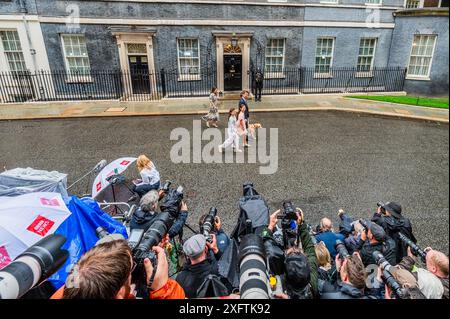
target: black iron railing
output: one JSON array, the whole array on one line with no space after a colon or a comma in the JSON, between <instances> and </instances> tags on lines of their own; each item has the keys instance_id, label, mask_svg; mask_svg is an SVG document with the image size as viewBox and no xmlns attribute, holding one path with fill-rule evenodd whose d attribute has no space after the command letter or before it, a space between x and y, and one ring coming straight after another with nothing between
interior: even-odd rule
<instances>
[{"instance_id":1,"label":"black iron railing","mask_svg":"<svg viewBox=\"0 0 450 319\"><path fill-rule=\"evenodd\" d=\"M0 103L35 101L103 100L140 101L156 101L163 98L192 97L208 96L212 87L217 85L217 73L215 68L201 68L197 74L180 74L177 69L173 70L142 71L138 70L125 72L120 70L92 70L88 73L69 73L65 71L9 72L0 72ZM332 68L326 73L319 73L313 68L284 68L281 72L264 73L262 95L325 93L377 92L403 91L406 72L405 68L397 67L377 68L364 72L360 72L355 68ZM254 72L250 69L250 87L256 90Z\"/></svg>"}]
</instances>

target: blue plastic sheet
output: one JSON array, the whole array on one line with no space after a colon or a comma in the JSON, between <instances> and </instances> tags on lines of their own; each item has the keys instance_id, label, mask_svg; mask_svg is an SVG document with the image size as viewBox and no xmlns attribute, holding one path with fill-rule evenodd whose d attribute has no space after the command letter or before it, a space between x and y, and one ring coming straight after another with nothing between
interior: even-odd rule
<instances>
[{"instance_id":1,"label":"blue plastic sheet","mask_svg":"<svg viewBox=\"0 0 450 319\"><path fill-rule=\"evenodd\" d=\"M64 285L68 274L74 265L84 253L93 247L98 240L96 233L96 228L100 226L107 230L110 233L119 233L128 238L125 226L113 219L106 213L101 210L97 202L89 198L80 199L75 196L66 199L65 203L72 214L64 222L55 232L55 234L60 234L66 237L67 241L62 248L69 251L69 257L65 264L52 276L48 279L57 290Z\"/></svg>"}]
</instances>

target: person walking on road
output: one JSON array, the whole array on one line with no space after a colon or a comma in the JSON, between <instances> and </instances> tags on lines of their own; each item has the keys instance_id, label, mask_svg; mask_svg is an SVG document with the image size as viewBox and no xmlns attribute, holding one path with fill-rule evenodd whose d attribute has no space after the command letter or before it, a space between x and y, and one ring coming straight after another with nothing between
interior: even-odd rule
<instances>
[{"instance_id":1,"label":"person walking on road","mask_svg":"<svg viewBox=\"0 0 450 319\"><path fill-rule=\"evenodd\" d=\"M219 145L219 151L221 152L226 148L232 145L236 152L241 152L243 151L239 149L239 140L237 124L237 111L234 107L229 110L228 125L228 137L223 144Z\"/></svg>"},{"instance_id":2,"label":"person walking on road","mask_svg":"<svg viewBox=\"0 0 450 319\"><path fill-rule=\"evenodd\" d=\"M218 105L218 100L219 90L215 87L213 87L210 94L209 99L209 111L206 115L201 118L206 121L207 128L208 127L212 126L211 125L216 128L218 127L217 124L219 120L219 115L218 108L217 103Z\"/></svg>"},{"instance_id":3,"label":"person walking on road","mask_svg":"<svg viewBox=\"0 0 450 319\"><path fill-rule=\"evenodd\" d=\"M241 136L241 132L244 136L243 141L243 146L245 147L249 147L248 140L248 135L249 115L248 101L249 95L249 91L247 90L243 90L240 95L241 98L239 102L239 109L240 111L242 107L244 107L243 116L244 116L245 126L245 135L244 131L238 132ZM238 118L238 123L239 121L239 116Z\"/></svg>"}]
</instances>

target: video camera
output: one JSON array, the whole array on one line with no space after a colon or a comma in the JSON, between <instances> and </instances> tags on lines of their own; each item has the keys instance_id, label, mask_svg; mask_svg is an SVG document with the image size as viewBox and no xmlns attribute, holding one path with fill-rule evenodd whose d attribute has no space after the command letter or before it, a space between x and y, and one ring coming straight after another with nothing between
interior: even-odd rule
<instances>
[{"instance_id":1,"label":"video camera","mask_svg":"<svg viewBox=\"0 0 450 319\"><path fill-rule=\"evenodd\" d=\"M204 236L208 242L212 243L212 240L210 234L215 228L215 221L217 214L217 210L215 207L211 207L209 213L207 214L201 227L201 231Z\"/></svg>"},{"instance_id":2,"label":"video camera","mask_svg":"<svg viewBox=\"0 0 450 319\"><path fill-rule=\"evenodd\" d=\"M378 251L373 251L372 255L376 262L378 266L382 268L383 274L383 280L391 289L398 298L403 299L405 295L405 294L404 290L394 278L392 275L391 270L392 266L385 258L382 253Z\"/></svg>"},{"instance_id":3,"label":"video camera","mask_svg":"<svg viewBox=\"0 0 450 319\"><path fill-rule=\"evenodd\" d=\"M0 270L0 299L15 299L19 298L36 285L41 283L58 270L66 261L69 255L67 250L60 249L66 241L65 237L61 235L50 234L29 248L8 265Z\"/></svg>"},{"instance_id":4,"label":"video camera","mask_svg":"<svg viewBox=\"0 0 450 319\"><path fill-rule=\"evenodd\" d=\"M426 257L427 253L411 240L406 236L402 233L399 233L399 237L401 241L410 247L411 251L415 256L419 256L424 263L426 263Z\"/></svg>"}]
</instances>

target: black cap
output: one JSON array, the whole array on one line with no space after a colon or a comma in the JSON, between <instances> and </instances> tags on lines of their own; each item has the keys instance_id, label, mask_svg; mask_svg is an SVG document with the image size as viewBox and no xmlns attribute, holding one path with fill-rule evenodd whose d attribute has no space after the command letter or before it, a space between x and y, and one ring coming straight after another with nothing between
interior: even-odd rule
<instances>
[{"instance_id":1,"label":"black cap","mask_svg":"<svg viewBox=\"0 0 450 319\"><path fill-rule=\"evenodd\" d=\"M370 230L374 238L379 242L384 242L386 237L386 234L383 228L377 224L373 222L367 222L368 227Z\"/></svg>"},{"instance_id":2,"label":"black cap","mask_svg":"<svg viewBox=\"0 0 450 319\"><path fill-rule=\"evenodd\" d=\"M286 280L286 288L291 291L295 292L299 292L303 290L307 286L310 281L310 266L308 260L305 255L301 254L296 254L288 256L285 260Z\"/></svg>"},{"instance_id":3,"label":"black cap","mask_svg":"<svg viewBox=\"0 0 450 319\"><path fill-rule=\"evenodd\" d=\"M388 202L382 206L385 210L389 212L393 216L397 218L401 218L402 216L402 208L400 204L393 202Z\"/></svg>"}]
</instances>

